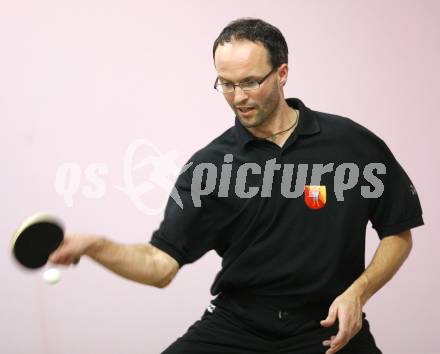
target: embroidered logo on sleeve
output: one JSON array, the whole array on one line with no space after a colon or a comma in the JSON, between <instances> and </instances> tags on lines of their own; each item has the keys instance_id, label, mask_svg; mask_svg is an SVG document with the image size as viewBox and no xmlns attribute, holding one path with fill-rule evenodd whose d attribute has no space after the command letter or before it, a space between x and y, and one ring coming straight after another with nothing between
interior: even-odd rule
<instances>
[{"instance_id":1,"label":"embroidered logo on sleeve","mask_svg":"<svg viewBox=\"0 0 440 354\"><path fill-rule=\"evenodd\" d=\"M322 185L306 185L304 189L304 196L305 202L308 207L312 209L319 209L323 207L326 203L326 186Z\"/></svg>"},{"instance_id":2,"label":"embroidered logo on sleeve","mask_svg":"<svg viewBox=\"0 0 440 354\"><path fill-rule=\"evenodd\" d=\"M210 303L207 308L207 311L211 313L213 313L213 312L216 307L216 306Z\"/></svg>"},{"instance_id":3,"label":"embroidered logo on sleeve","mask_svg":"<svg viewBox=\"0 0 440 354\"><path fill-rule=\"evenodd\" d=\"M411 183L409 189L411 193L413 196L417 195L417 192L415 188Z\"/></svg>"}]
</instances>

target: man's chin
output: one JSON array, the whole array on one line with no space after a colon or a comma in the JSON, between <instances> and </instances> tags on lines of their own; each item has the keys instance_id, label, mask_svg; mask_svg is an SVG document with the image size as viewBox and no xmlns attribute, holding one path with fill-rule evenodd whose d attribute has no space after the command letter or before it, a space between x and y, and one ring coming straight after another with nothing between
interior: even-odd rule
<instances>
[{"instance_id":1,"label":"man's chin","mask_svg":"<svg viewBox=\"0 0 440 354\"><path fill-rule=\"evenodd\" d=\"M242 116L238 114L237 116L240 122L244 127L249 128L253 128L261 125L261 122L256 119L256 117L242 117Z\"/></svg>"},{"instance_id":2,"label":"man's chin","mask_svg":"<svg viewBox=\"0 0 440 354\"><path fill-rule=\"evenodd\" d=\"M253 118L249 118L243 117L239 114L237 114L237 116L240 122L243 126L247 128L252 127L255 125L254 119Z\"/></svg>"},{"instance_id":3,"label":"man's chin","mask_svg":"<svg viewBox=\"0 0 440 354\"><path fill-rule=\"evenodd\" d=\"M259 123L256 115L248 116L250 117L243 116L240 112L236 112L236 116L237 116L242 125L248 128L255 127L253 126L257 126L261 123Z\"/></svg>"}]
</instances>

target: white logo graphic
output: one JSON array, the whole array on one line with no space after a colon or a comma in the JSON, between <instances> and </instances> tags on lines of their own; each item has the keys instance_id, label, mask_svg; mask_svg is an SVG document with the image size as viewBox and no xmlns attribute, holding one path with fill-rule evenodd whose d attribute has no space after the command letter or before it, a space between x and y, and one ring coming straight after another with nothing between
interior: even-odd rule
<instances>
[{"instance_id":1,"label":"white logo graphic","mask_svg":"<svg viewBox=\"0 0 440 354\"><path fill-rule=\"evenodd\" d=\"M156 215L163 211L167 202L167 198L158 206L153 207L146 205L142 199L144 195L158 189L163 191L173 199L183 210L183 203L174 185L177 176L187 170L193 163L185 164L181 170L176 161L178 154L175 150L164 153L150 141L144 139L140 139L132 142L127 148L123 163L123 186L113 186L118 190L124 192L141 212L148 215ZM80 191L83 196L89 199L97 199L103 197L107 189L103 177L108 176L109 169L106 163L93 163L86 167L83 171L78 163L73 162L60 164L56 173L54 185L55 192L63 198L65 203L69 207L73 207L75 194ZM147 170L147 177L139 183L139 175ZM89 184L82 187L84 177Z\"/></svg>"},{"instance_id":2,"label":"white logo graphic","mask_svg":"<svg viewBox=\"0 0 440 354\"><path fill-rule=\"evenodd\" d=\"M231 182L233 183L235 194L240 198L251 198L260 193L262 197L271 197L275 171L282 171L281 188L281 194L287 198L296 198L303 194L309 168L309 164L278 164L275 158L266 161L264 167L254 163L248 162L240 165L232 181L233 154L225 154L223 163L220 167L213 163L205 162L197 164L192 172L191 191L191 197L194 207L202 207L202 198L216 191L219 198L224 198L229 196ZM137 208L141 212L148 215L155 215L161 213L165 208L168 198L163 198L157 201L151 193L156 190L163 192L174 200L179 207L183 210L183 203L174 183L177 177L188 170L192 166L193 162L186 163L180 171L176 159L178 154L175 150L164 153L150 141L143 139L132 141L126 150L123 163L123 186L113 186L118 190L124 192ZM344 201L344 192L353 188L359 182L360 168L354 163L347 162L338 165L334 171L334 163L312 165L311 181L319 186L322 175L333 172L334 192L337 201ZM55 181L55 191L64 198L67 207L73 207L73 197L80 189L83 172L78 163L63 163L58 168ZM105 163L92 163L85 169L84 174L90 185L82 187L82 194L87 198L100 198L106 193L106 185L103 177L108 174L109 168ZM362 172L365 179L372 186L361 186L361 195L365 198L379 198L385 189L382 182L373 172L380 175L386 174L386 166L381 163L367 163ZM250 185L246 192L247 179L249 171L254 175L260 175L263 183L260 187ZM316 204L319 197L319 189L310 189L310 196ZM296 170L296 180L292 187L294 167ZM413 195L417 193L413 185L410 185L410 190ZM345 177L347 171L349 176L347 182ZM149 198L142 198L149 193Z\"/></svg>"},{"instance_id":3,"label":"white logo graphic","mask_svg":"<svg viewBox=\"0 0 440 354\"><path fill-rule=\"evenodd\" d=\"M160 206L156 208L152 208L145 205L141 197L155 188L159 188L168 193L171 189L170 195L179 206L183 209L183 204L179 195L174 185L175 178L181 173L185 172L193 163L186 164L179 174L179 168L175 160L179 154L175 151L171 151L163 155L158 148L148 140L141 139L133 142L127 149L124 160L124 173L123 171L125 186L114 186L119 190L127 194L132 201L140 211L148 215L154 215L160 213L165 207L167 200ZM152 169L147 180L138 185L134 185L133 174L138 170L151 165ZM135 164L134 159L136 152L145 146L152 151L152 155L147 156L142 160Z\"/></svg>"},{"instance_id":4,"label":"white logo graphic","mask_svg":"<svg viewBox=\"0 0 440 354\"><path fill-rule=\"evenodd\" d=\"M65 204L69 207L73 207L73 196L77 193L80 188L82 176L83 174L80 165L77 163L63 163L58 167L54 184L55 192L63 197ZM104 196L106 190L106 186L104 181L101 177L108 174L108 165L101 163L92 163L85 169L84 174L87 180L93 185L94 189L89 185L83 186L81 190L83 196L89 199L98 199Z\"/></svg>"},{"instance_id":5,"label":"white logo graphic","mask_svg":"<svg viewBox=\"0 0 440 354\"><path fill-rule=\"evenodd\" d=\"M211 313L213 313L213 312L216 307L216 306L210 303L207 308L207 311Z\"/></svg>"}]
</instances>

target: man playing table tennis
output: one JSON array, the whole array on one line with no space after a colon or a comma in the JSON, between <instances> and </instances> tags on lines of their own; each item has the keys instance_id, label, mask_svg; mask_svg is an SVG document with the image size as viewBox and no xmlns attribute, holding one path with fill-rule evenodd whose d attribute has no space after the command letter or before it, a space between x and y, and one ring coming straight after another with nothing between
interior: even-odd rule
<instances>
[{"instance_id":1,"label":"man playing table tennis","mask_svg":"<svg viewBox=\"0 0 440 354\"><path fill-rule=\"evenodd\" d=\"M66 235L64 242L50 257L51 262L68 265L84 254L123 277L160 288L166 287L183 265L194 262L211 249L222 257L222 267L211 288L211 295L217 295L199 320L163 352L167 354L200 353L337 353L367 354L381 353L370 331L363 306L397 272L412 248L411 228L423 225L422 212L417 193L408 176L383 141L367 129L347 118L311 110L298 98L285 98L283 89L288 77L288 49L284 37L277 28L261 20L246 18L231 22L214 42L213 57L218 76L214 87L223 95L235 114L235 125L191 156L191 166L178 177L175 186L180 199L169 197L164 219L147 244L131 245L118 244L104 237L81 235ZM369 266L365 269L365 234L368 221L372 223L381 241Z\"/></svg>"}]
</instances>

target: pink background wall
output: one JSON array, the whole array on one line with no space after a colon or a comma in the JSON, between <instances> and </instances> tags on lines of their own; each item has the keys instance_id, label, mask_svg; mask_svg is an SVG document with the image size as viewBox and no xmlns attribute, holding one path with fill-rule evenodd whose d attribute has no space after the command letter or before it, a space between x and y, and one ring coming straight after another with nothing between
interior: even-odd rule
<instances>
[{"instance_id":1,"label":"pink background wall","mask_svg":"<svg viewBox=\"0 0 440 354\"><path fill-rule=\"evenodd\" d=\"M365 310L379 347L387 354L439 354L439 260L438 187L439 165L438 112L440 72L440 3L436 1L232 1L211 2L203 1L42 1L19 0L0 3L0 142L1 251L0 352L7 354L32 353L38 354L159 353L200 317L211 298L209 288L220 265L220 258L212 251L194 264L184 267L170 286L162 290L130 282L116 276L84 258L78 267L63 269L63 280L55 286L45 285L39 272L30 275L14 265L9 253L10 236L23 218L41 209L63 217L70 232L101 233L119 242L138 243L148 240L162 218L160 213L145 213L124 193L114 187L124 185L124 158L127 148L137 139L147 139L163 153L175 152L178 167L194 152L233 124L232 112L222 97L211 88L215 77L211 54L212 43L226 23L241 16L260 17L277 26L284 34L290 48L290 75L285 91L287 97L297 96L313 109L349 116L384 139L413 181L421 198L426 226L413 230L414 246L410 257L394 278L366 304ZM69 206L55 188L57 168L64 163L76 163L80 178ZM169 191L163 188L154 188L137 201L149 210L161 207ZM107 167L97 196L86 194L96 187L85 175L95 162ZM367 259L371 259L379 239L369 225ZM144 145L137 153L142 157L158 153ZM148 170L136 174L137 181L148 175Z\"/></svg>"}]
</instances>

